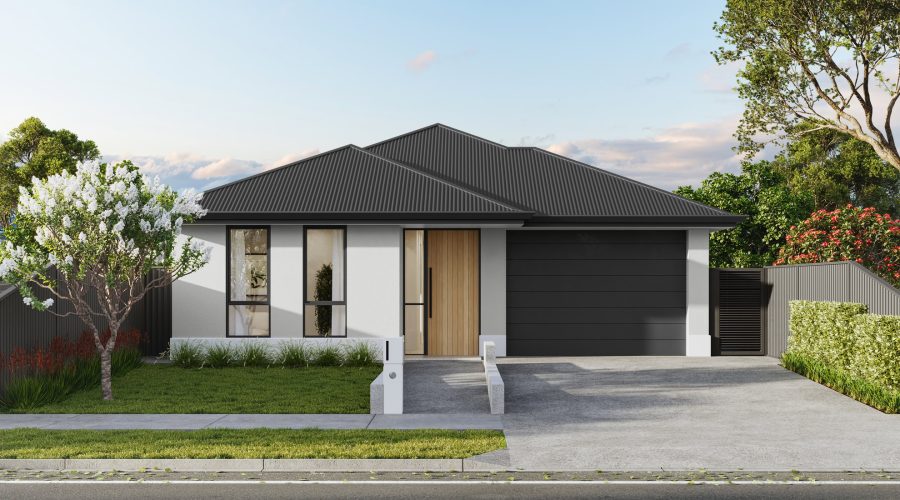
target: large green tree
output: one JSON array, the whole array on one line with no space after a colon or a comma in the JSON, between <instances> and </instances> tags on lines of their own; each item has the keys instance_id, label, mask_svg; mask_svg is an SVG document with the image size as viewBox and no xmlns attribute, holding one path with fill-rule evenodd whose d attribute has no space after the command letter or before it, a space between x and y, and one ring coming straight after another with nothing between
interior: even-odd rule
<instances>
[{"instance_id":1,"label":"large green tree","mask_svg":"<svg viewBox=\"0 0 900 500\"><path fill-rule=\"evenodd\" d=\"M784 236L791 226L806 218L814 207L812 196L808 193L791 191L784 176L768 160L754 163L746 163L741 174L713 173L696 188L689 186L681 186L674 192L681 196L734 213L749 216L732 229L713 232L710 237L710 266L715 267L756 267L772 264L784 242Z\"/></svg>"},{"instance_id":2,"label":"large green tree","mask_svg":"<svg viewBox=\"0 0 900 500\"><path fill-rule=\"evenodd\" d=\"M728 0L720 21L714 27L726 45L713 53L720 64L738 63L744 65L738 74L737 92L745 102L745 112L736 134L744 151L755 153L768 141L796 140L797 136L819 130L832 130L844 133L868 145L885 162L900 171L900 157L892 127L893 111L900 95L900 3L896 0ZM813 123L813 127L797 127L802 122Z\"/></svg>"},{"instance_id":3,"label":"large green tree","mask_svg":"<svg viewBox=\"0 0 900 500\"><path fill-rule=\"evenodd\" d=\"M860 207L875 207L878 211L900 216L900 173L881 159L868 145L843 133L832 130L817 130L800 136L797 140L786 145L785 149L772 162L774 168L783 175L790 189L795 192L809 192L813 197L815 208L831 210L851 204Z\"/></svg>"},{"instance_id":4,"label":"large green tree","mask_svg":"<svg viewBox=\"0 0 900 500\"><path fill-rule=\"evenodd\" d=\"M38 118L30 117L10 132L7 140L0 145L0 231L9 224L14 213L19 195L19 187L30 187L33 178L44 179L51 175L63 172L74 172L79 163L96 160L101 156L95 142L88 140L80 140L76 134L65 129L51 130Z\"/></svg>"}]
</instances>

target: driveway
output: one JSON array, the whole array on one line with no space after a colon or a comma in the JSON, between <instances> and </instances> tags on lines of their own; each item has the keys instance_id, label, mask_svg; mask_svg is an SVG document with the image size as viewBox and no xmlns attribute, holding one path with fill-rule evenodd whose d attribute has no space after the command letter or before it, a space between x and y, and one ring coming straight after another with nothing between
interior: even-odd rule
<instances>
[{"instance_id":1,"label":"driveway","mask_svg":"<svg viewBox=\"0 0 900 500\"><path fill-rule=\"evenodd\" d=\"M407 359L404 365L404 414L491 414L482 362L478 359L451 359L431 358L429 359Z\"/></svg>"},{"instance_id":2,"label":"driveway","mask_svg":"<svg viewBox=\"0 0 900 500\"><path fill-rule=\"evenodd\" d=\"M776 359L761 357L725 357L703 358L667 357L592 357L584 358L502 358L499 368L506 385L506 413L504 421L512 467L545 470L649 470L653 469L766 470L900 470L900 415L887 415L779 367Z\"/></svg>"}]
</instances>

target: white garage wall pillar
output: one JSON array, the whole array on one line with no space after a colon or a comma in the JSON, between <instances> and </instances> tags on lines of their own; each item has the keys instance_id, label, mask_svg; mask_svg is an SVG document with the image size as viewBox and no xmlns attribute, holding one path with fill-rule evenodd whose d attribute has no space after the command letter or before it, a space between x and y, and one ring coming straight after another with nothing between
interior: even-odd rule
<instances>
[{"instance_id":1,"label":"white garage wall pillar","mask_svg":"<svg viewBox=\"0 0 900 500\"><path fill-rule=\"evenodd\" d=\"M481 230L481 326L479 342L479 352L483 356L484 342L491 341L495 342L497 356L506 356L506 229L486 228Z\"/></svg>"},{"instance_id":2,"label":"white garage wall pillar","mask_svg":"<svg viewBox=\"0 0 900 500\"><path fill-rule=\"evenodd\" d=\"M686 281L687 297L686 328L686 356L711 356L711 340L709 328L709 237L710 231L703 229L692 229L687 231L687 258Z\"/></svg>"}]
</instances>

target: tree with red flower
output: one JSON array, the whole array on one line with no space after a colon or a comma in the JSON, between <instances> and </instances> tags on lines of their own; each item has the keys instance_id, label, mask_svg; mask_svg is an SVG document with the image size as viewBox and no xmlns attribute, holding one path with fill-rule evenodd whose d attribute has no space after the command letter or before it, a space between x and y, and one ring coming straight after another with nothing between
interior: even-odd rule
<instances>
[{"instance_id":1,"label":"tree with red flower","mask_svg":"<svg viewBox=\"0 0 900 500\"><path fill-rule=\"evenodd\" d=\"M900 286L900 219L893 218L888 214L879 214L873 207L863 208L848 205L844 208L830 211L820 210L812 213L810 217L797 225L791 227L786 237L786 243L781 249L774 265L846 261L855 261L871 270L895 286Z\"/></svg>"}]
</instances>

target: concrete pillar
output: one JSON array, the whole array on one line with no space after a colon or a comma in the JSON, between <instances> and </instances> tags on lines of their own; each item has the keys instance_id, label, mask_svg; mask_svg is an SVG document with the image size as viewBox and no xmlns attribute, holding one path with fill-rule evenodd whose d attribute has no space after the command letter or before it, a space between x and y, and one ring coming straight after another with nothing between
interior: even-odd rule
<instances>
[{"instance_id":1,"label":"concrete pillar","mask_svg":"<svg viewBox=\"0 0 900 500\"><path fill-rule=\"evenodd\" d=\"M711 340L709 326L709 239L710 231L705 229L692 229L687 231L687 260L686 279L687 297L686 328L686 356L711 356Z\"/></svg>"},{"instance_id":2,"label":"concrete pillar","mask_svg":"<svg viewBox=\"0 0 900 500\"><path fill-rule=\"evenodd\" d=\"M382 380L384 388L383 393L384 414L403 414L404 392L403 372L404 354L404 337L398 337L385 340L385 346L384 369L382 375Z\"/></svg>"}]
</instances>

